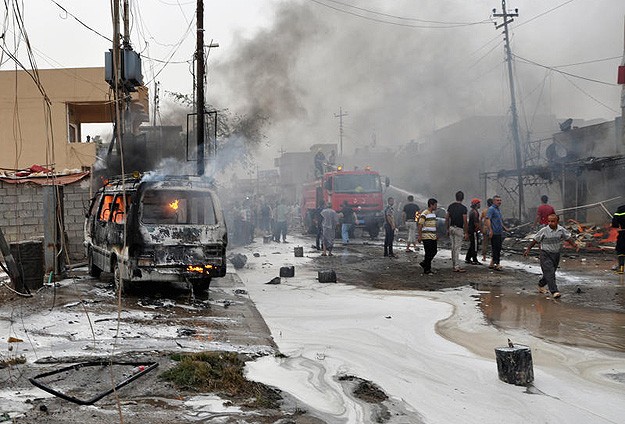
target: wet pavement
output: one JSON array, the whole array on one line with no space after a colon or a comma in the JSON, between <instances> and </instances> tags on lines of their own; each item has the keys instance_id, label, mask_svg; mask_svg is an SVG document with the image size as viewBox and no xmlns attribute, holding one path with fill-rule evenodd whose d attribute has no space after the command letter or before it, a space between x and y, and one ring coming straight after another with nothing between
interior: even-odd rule
<instances>
[{"instance_id":1,"label":"wet pavement","mask_svg":"<svg viewBox=\"0 0 625 424\"><path fill-rule=\"evenodd\" d=\"M621 283L605 287L580 289L580 293L567 294L568 299L556 300L544 295L539 295L532 290L522 290L507 286L491 286L477 285L473 286L481 292L476 295L480 308L488 322L502 329L524 329L534 336L565 345L616 350L625 353L625 285ZM570 297L582 297L587 290L603 290L604 296L622 304L622 312L602 308L586 304L571 302Z\"/></svg>"}]
</instances>

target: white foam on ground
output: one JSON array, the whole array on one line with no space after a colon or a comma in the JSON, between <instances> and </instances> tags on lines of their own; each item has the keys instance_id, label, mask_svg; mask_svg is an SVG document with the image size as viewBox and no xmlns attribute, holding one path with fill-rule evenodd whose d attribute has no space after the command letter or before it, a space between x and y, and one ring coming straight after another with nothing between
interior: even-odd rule
<instances>
[{"instance_id":1,"label":"white foam on ground","mask_svg":"<svg viewBox=\"0 0 625 424\"><path fill-rule=\"evenodd\" d=\"M423 417L425 422L506 423L548 422L553 423L622 423L625 400L625 385L605 376L608 371L625 372L625 356L551 344L519 332L505 334L487 325L471 296L477 292L469 288L435 293L368 290L337 284L321 284L316 281L316 272L305 269L309 258L293 258L293 244L251 245L247 250L259 252L262 257L256 258L248 254L248 265L238 273L269 327L280 350L287 358L268 357L247 366L249 377L284 390L331 422L356 423L366 421L366 411L344 392L335 379L341 375L354 375L378 384L392 399L401 400ZM535 394L526 393L526 388L499 382L493 348L504 345L508 337L531 347L535 355ZM265 285L267 281L276 276L280 264L296 265L295 278L283 279L281 285ZM340 279L340 263L328 262L334 266ZM274 267L262 267L269 257Z\"/></svg>"}]
</instances>

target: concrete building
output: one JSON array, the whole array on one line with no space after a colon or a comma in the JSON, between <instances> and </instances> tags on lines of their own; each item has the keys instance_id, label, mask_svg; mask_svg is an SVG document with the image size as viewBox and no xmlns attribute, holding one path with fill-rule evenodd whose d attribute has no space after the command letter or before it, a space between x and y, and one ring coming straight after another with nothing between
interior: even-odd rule
<instances>
[{"instance_id":1,"label":"concrete building","mask_svg":"<svg viewBox=\"0 0 625 424\"><path fill-rule=\"evenodd\" d=\"M104 68L75 68L32 71L0 71L0 181L0 227L10 243L43 238L46 228L44 217L49 207L44 200L44 187L50 185L63 186L63 231L67 242L61 253L68 254L70 261L80 260L84 257L83 234L84 213L89 204L91 185L88 172L95 162L97 143L83 132L83 124L93 124L112 123L114 114L113 97L108 84L104 79ZM148 92L146 87L138 87L138 91L133 93L129 111L126 115L128 132L137 133L141 123L148 120ZM55 171L57 178L53 179L46 175L21 176L17 171L31 168L34 164Z\"/></svg>"},{"instance_id":2,"label":"concrete building","mask_svg":"<svg viewBox=\"0 0 625 424\"><path fill-rule=\"evenodd\" d=\"M95 161L96 145L92 142L87 142L81 126L88 123L113 123L114 109L110 89L104 78L104 68L73 68L71 69L51 69L34 71L0 71L0 148L3 153L0 157L0 168L9 169L23 169L35 164L52 168L59 172L65 169L89 169ZM130 110L131 130L135 133L141 122L147 121L148 103L148 93L146 87L139 87L138 91L132 94L133 101Z\"/></svg>"}]
</instances>

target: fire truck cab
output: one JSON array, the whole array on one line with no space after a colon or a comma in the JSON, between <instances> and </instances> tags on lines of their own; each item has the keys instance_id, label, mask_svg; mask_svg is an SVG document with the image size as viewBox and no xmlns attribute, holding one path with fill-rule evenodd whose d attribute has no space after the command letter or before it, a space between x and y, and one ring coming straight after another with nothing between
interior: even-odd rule
<instances>
[{"instance_id":1,"label":"fire truck cab","mask_svg":"<svg viewBox=\"0 0 625 424\"><path fill-rule=\"evenodd\" d=\"M371 238L377 237L384 221L383 212L384 207L383 190L391 183L387 178L383 187L379 173L368 168L360 170L344 171L340 165L336 170L324 173L321 179L305 184L303 190L303 200L301 204L301 214L304 223L309 232L315 232L316 228L313 219L316 207L330 203L333 209L339 212L345 200L353 208L356 213L358 221L356 227L362 228L369 233Z\"/></svg>"},{"instance_id":2,"label":"fire truck cab","mask_svg":"<svg viewBox=\"0 0 625 424\"><path fill-rule=\"evenodd\" d=\"M196 290L207 290L212 277L224 277L226 270L226 249L228 242L227 231L221 205L211 183L198 177L186 176L151 176L116 178L106 183L93 197L85 221L85 246L90 275L98 277L102 271L113 273L116 285L125 290L140 283L159 282L190 282Z\"/></svg>"}]
</instances>

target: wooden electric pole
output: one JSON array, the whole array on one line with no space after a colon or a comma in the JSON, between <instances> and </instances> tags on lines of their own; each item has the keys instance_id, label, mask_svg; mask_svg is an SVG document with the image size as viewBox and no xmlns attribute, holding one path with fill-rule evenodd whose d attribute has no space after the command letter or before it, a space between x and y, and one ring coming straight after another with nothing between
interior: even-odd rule
<instances>
[{"instance_id":1,"label":"wooden electric pole","mask_svg":"<svg viewBox=\"0 0 625 424\"><path fill-rule=\"evenodd\" d=\"M522 173L523 167L523 161L521 151L521 147L518 122L518 114L516 106L515 92L515 88L512 67L512 55L509 36L508 25L513 21L513 17L518 17L518 9L514 9L514 13L509 13L506 8L506 0L502 0L502 13L496 13L496 9L493 9L493 17L503 17L503 23L496 25L496 29L504 28L504 36L509 82L511 101L511 109L512 119L511 128L513 137L518 189L519 200L518 207L518 213L519 219L523 220L525 215L524 194L523 177Z\"/></svg>"},{"instance_id":2,"label":"wooden electric pole","mask_svg":"<svg viewBox=\"0 0 625 424\"><path fill-rule=\"evenodd\" d=\"M196 130L197 142L197 174L200 176L204 175L205 170L204 151L205 123L205 109L204 86L205 65L204 58L204 5L203 0L197 0L197 33L196 56L196 69L197 87L196 98L197 126Z\"/></svg>"}]
</instances>

